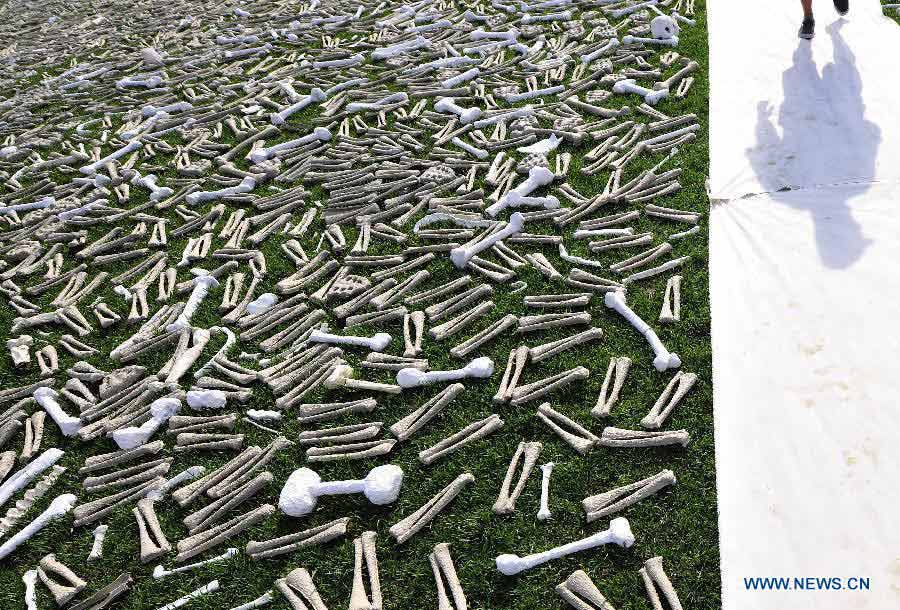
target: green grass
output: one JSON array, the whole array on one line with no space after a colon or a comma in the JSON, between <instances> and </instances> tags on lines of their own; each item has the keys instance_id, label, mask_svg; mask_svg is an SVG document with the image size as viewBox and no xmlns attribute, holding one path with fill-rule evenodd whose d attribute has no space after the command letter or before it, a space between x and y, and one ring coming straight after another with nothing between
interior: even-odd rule
<instances>
[{"instance_id":1,"label":"green grass","mask_svg":"<svg viewBox=\"0 0 900 610\"><path fill-rule=\"evenodd\" d=\"M499 372L489 381L466 383L466 390L442 415L384 459L312 466L326 479L361 477L374 465L389 462L403 466L406 476L400 499L390 507L373 507L356 497L325 498L311 518L291 519L280 515L195 560L217 555L226 548L305 529L345 515L352 519L347 539L256 564L242 555L226 563L160 582L151 579L152 565L140 566L136 525L130 510L121 509L105 521L110 526L103 561L87 565L93 526L71 530L71 517L51 525L0 565L0 608L21 607L24 588L19 577L49 551L89 581L88 594L127 570L135 579L134 589L117 608L157 608L217 577L223 582L221 592L193 601L189 609L226 609L251 600L273 586L272 582L300 565L310 570L324 600L332 609L346 606L352 578L352 538L369 529L378 531L378 552L386 608L411 610L436 606L435 588L427 556L434 544L448 541L471 608L531 610L565 607L552 588L575 569L584 568L618 609L650 609L638 571L645 559L660 554L686 608L715 608L721 606L714 463L705 177L708 170L708 60L704 3L697 2L698 26L685 28L678 51L703 65L686 100L665 100L658 108L669 115L696 112L703 130L677 157L683 190L656 203L704 213L700 234L674 243L673 256L692 256L682 272L682 322L667 326L657 324L666 275L630 287L629 305L655 327L664 343L683 357L683 370L698 373L698 385L667 422L665 429L688 428L692 439L687 449L598 449L581 458L533 417L537 403L516 407L491 405L508 352L523 338L498 340L481 352L494 358ZM605 330L603 340L525 369L524 383L582 364L591 370L591 378L547 398L553 406L599 434L605 424L590 417L610 356L628 355L635 361L619 402L607 423L635 430L672 375L655 371L646 341L595 296L591 304L592 324ZM501 553L527 554L605 529L608 519L585 525L582 498L656 473L665 468L674 470L678 484L620 513L629 519L638 541L631 549L604 548L556 561L511 579L495 570L492 558ZM537 440L545 445L538 463L556 462L551 485L552 521L536 521L540 473L533 474L511 517L495 516L490 509L518 441ZM401 547L386 533L389 526L409 514L464 470L477 479L427 528ZM87 443L62 438L49 419L42 447L64 447L65 476L21 523L35 517L57 493L81 491L77 470L87 456L115 449L110 440ZM469 423L493 412L500 414L506 425L492 436L428 467L418 463L417 452ZM448 342L425 341L426 354L433 369L456 368L461 362L448 356L449 348L506 313L525 314L520 297L499 286L493 298L497 306L489 319ZM439 391L439 387L379 399L379 409L364 419L393 423ZM293 447L272 461L273 485L238 511L276 500L282 482L304 462L301 450ZM263 247L269 269L261 293L294 268L277 246L285 239L277 236ZM104 355L134 330L120 323L91 341L101 354L88 360L103 369L115 367ZM189 512L169 501L157 507L166 535L173 544L187 534L180 520ZM197 462L213 470L233 454L175 454L175 460L170 476ZM598 192L606 185L607 172L588 178L574 173L581 164L576 157L569 182L583 194ZM36 380L36 365L19 372L7 360L0 373L4 389ZM530 294L570 291L530 270L521 273ZM643 217L633 225L637 231L653 230L658 242L684 227ZM204 328L217 323L220 293L213 293L193 321ZM431 267L430 288L460 275L443 255ZM270 408L273 395L257 383L249 408ZM249 444L267 444L272 436L249 426L239 426ZM524 341L533 346L572 333L565 331L526 334ZM384 328L395 337L390 353L402 352L402 327L396 323ZM290 121L299 133L307 129L315 111L309 110ZM101 296L124 316L128 309L108 287ZM565 275L570 267L550 248L541 249ZM281 430L290 439L302 429L289 415ZM307 401L341 400L342 394L320 390ZM400 247L375 241L370 254L397 252ZM0 328L9 329L14 314L10 307L0 311ZM187 240L171 240L170 259L178 259ZM582 242L566 241L571 253L590 257ZM167 355L158 354L140 363L155 371ZM659 161L659 156L633 164L629 176ZM46 589L39 585L39 608L54 605ZM608 264L630 255L622 252L594 257ZM129 206L144 203L146 194L134 187ZM551 224L529 225L528 231L548 233L555 231ZM62 334L53 327L47 337L36 338L36 348ZM47 311L57 289L37 300ZM363 373L366 378L388 382L392 375ZM109 227L93 227L91 239L105 233ZM310 236L302 242L308 253L316 247ZM69 367L76 359L64 354L60 367ZM312 189L311 201L326 197L320 189ZM232 352L255 351L253 344L239 346ZM175 175L171 169L161 174L160 184ZM60 183L72 177L58 172L52 177ZM538 250L530 246L513 246L520 253ZM152 163L171 167L169 156ZM349 351L348 360L354 365L360 354ZM22 446L21 434L6 449ZM279 597L271 608L288 608ZM355 242L355 230L348 230L348 244ZM77 263L68 254L65 270ZM104 268L114 274L128 266ZM358 328L353 333L368 333L375 328ZM170 566L174 553L162 561Z\"/></svg>"}]
</instances>

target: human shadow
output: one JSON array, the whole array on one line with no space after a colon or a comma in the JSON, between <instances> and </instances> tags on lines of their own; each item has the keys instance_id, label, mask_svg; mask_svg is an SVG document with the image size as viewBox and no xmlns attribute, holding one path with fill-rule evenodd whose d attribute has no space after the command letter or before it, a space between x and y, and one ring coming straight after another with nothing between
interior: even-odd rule
<instances>
[{"instance_id":1,"label":"human shadow","mask_svg":"<svg viewBox=\"0 0 900 610\"><path fill-rule=\"evenodd\" d=\"M860 258L870 243L853 217L850 208L850 199L870 188L881 138L881 131L877 125L865 119L865 107L862 96L862 82L853 53L840 34L840 30L846 22L840 18L825 29L832 41L834 58L819 74L809 41L801 41L793 55L793 65L784 71L782 77L784 97L777 119L782 131L780 137L773 120L773 108L767 101L759 102L757 110L756 147L747 150L748 158L762 185L775 201L809 212L813 220L818 252L823 264L830 268L847 268ZM804 168L814 168L809 173L829 168L850 169L865 182L851 182L841 179L814 184L803 181ZM788 194L792 189L831 186L822 196Z\"/></svg>"}]
</instances>

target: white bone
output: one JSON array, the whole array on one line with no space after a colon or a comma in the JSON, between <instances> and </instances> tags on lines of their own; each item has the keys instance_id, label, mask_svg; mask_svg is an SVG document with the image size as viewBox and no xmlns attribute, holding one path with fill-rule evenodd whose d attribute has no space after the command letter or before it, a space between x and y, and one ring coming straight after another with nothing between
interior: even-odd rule
<instances>
[{"instance_id":1,"label":"white bone","mask_svg":"<svg viewBox=\"0 0 900 610\"><path fill-rule=\"evenodd\" d=\"M317 343L348 345L360 347L365 347L371 351L380 352L384 350L392 340L391 336L386 333L378 333L371 337L367 337L336 335L317 330L313 330L308 339L310 342Z\"/></svg>"},{"instance_id":2,"label":"white bone","mask_svg":"<svg viewBox=\"0 0 900 610\"><path fill-rule=\"evenodd\" d=\"M452 137L451 142L468 153L481 160L482 160L488 157L490 153L486 150L474 146L464 141L458 137Z\"/></svg>"},{"instance_id":3,"label":"white bone","mask_svg":"<svg viewBox=\"0 0 900 610\"><path fill-rule=\"evenodd\" d=\"M245 194L251 192L256 186L256 180L251 176L244 177L239 185L214 191L197 191L190 193L185 196L185 201L190 205L195 205L202 202L209 201L232 195Z\"/></svg>"},{"instance_id":4,"label":"white bone","mask_svg":"<svg viewBox=\"0 0 900 610\"><path fill-rule=\"evenodd\" d=\"M155 500L159 500L170 490L182 483L195 479L204 473L206 469L204 466L196 465L188 468L166 481L158 487L154 487L147 493L146 497Z\"/></svg>"},{"instance_id":5,"label":"white bone","mask_svg":"<svg viewBox=\"0 0 900 610\"><path fill-rule=\"evenodd\" d=\"M525 218L521 213L515 212L510 216L510 220L504 228L483 240L477 242L452 249L450 255L450 259L457 268L461 269L465 268L471 258L481 252L491 247L498 242L521 231L525 223Z\"/></svg>"},{"instance_id":6,"label":"white bone","mask_svg":"<svg viewBox=\"0 0 900 610\"><path fill-rule=\"evenodd\" d=\"M167 332L177 332L187 329L191 327L190 320L208 293L210 289L219 286L218 280L213 276L203 270L202 274L192 280L193 287L190 295L181 313L175 321L167 327Z\"/></svg>"},{"instance_id":7,"label":"white bone","mask_svg":"<svg viewBox=\"0 0 900 610\"><path fill-rule=\"evenodd\" d=\"M108 163L133 152L141 148L142 144L137 141L133 141L116 151L91 164L84 166L79 169L80 173L90 176L97 174L97 169L103 167Z\"/></svg>"},{"instance_id":8,"label":"white bone","mask_svg":"<svg viewBox=\"0 0 900 610\"><path fill-rule=\"evenodd\" d=\"M577 541L562 545L546 551L522 557L512 554L504 554L497 557L495 561L498 570L505 575L511 576L558 558L607 544L617 544L627 549L634 543L635 539L627 519L619 516L611 521L608 529Z\"/></svg>"},{"instance_id":9,"label":"white bone","mask_svg":"<svg viewBox=\"0 0 900 610\"><path fill-rule=\"evenodd\" d=\"M662 46L676 47L680 41L677 35L667 39L663 39L640 37L629 35L623 37L622 42L627 45L634 44L654 44Z\"/></svg>"},{"instance_id":10,"label":"white bone","mask_svg":"<svg viewBox=\"0 0 900 610\"><path fill-rule=\"evenodd\" d=\"M194 107L191 103L184 101L178 102L158 107L150 104L146 105L142 108L142 116L147 117L151 117L159 113L183 112L191 109Z\"/></svg>"},{"instance_id":11,"label":"white bone","mask_svg":"<svg viewBox=\"0 0 900 610\"><path fill-rule=\"evenodd\" d=\"M227 403L227 396L222 390L214 389L192 389L187 392L186 401L189 407L195 410L215 410L224 408Z\"/></svg>"},{"instance_id":12,"label":"white bone","mask_svg":"<svg viewBox=\"0 0 900 610\"><path fill-rule=\"evenodd\" d=\"M252 419L258 421L268 421L275 422L282 421L283 415L280 411L266 410L248 409L245 414Z\"/></svg>"},{"instance_id":13,"label":"white bone","mask_svg":"<svg viewBox=\"0 0 900 610\"><path fill-rule=\"evenodd\" d=\"M454 88L461 84L478 77L480 74L480 68L474 67L456 76L448 78L441 82L441 86L444 88ZM467 58L457 58L460 59L469 59Z\"/></svg>"},{"instance_id":14,"label":"white bone","mask_svg":"<svg viewBox=\"0 0 900 610\"><path fill-rule=\"evenodd\" d=\"M387 105L399 103L404 103L409 100L407 93L394 93L373 102L355 102L348 104L345 108L346 112L367 111L375 111Z\"/></svg>"},{"instance_id":15,"label":"white bone","mask_svg":"<svg viewBox=\"0 0 900 610\"><path fill-rule=\"evenodd\" d=\"M270 147L257 149L250 153L249 157L252 162L258 164L271 158L278 153L300 147L315 141L327 141L331 139L332 135L330 131L323 127L316 127L313 132L305 136L278 144Z\"/></svg>"},{"instance_id":16,"label":"white bone","mask_svg":"<svg viewBox=\"0 0 900 610\"><path fill-rule=\"evenodd\" d=\"M458 115L460 124L466 125L475 121L480 117L482 113L481 109L476 107L468 108L464 108L456 104L454 98L440 98L434 105L435 112L450 113Z\"/></svg>"},{"instance_id":17,"label":"white bone","mask_svg":"<svg viewBox=\"0 0 900 610\"><path fill-rule=\"evenodd\" d=\"M187 604L191 601L206 594L217 591L219 588L219 580L214 580L209 583L182 597L162 607L158 608L158 610L175 610Z\"/></svg>"},{"instance_id":18,"label":"white bone","mask_svg":"<svg viewBox=\"0 0 900 610\"><path fill-rule=\"evenodd\" d=\"M38 577L38 572L34 568L25 572L22 577L22 580L25 585L25 602L27 610L38 610L36 599L36 584Z\"/></svg>"},{"instance_id":19,"label":"white bone","mask_svg":"<svg viewBox=\"0 0 900 610\"><path fill-rule=\"evenodd\" d=\"M523 205L522 199L539 188L552 183L555 178L555 174L547 168L541 167L534 167L529 170L529 177L522 182L505 195L496 203L490 206L485 210L487 214L493 217L508 206L518 207L519 205ZM557 199L555 207L559 208L559 203Z\"/></svg>"},{"instance_id":20,"label":"white bone","mask_svg":"<svg viewBox=\"0 0 900 610\"><path fill-rule=\"evenodd\" d=\"M4 505L9 498L25 487L45 470L55 464L64 454L62 450L55 448L51 448L46 450L37 458L9 477L0 487L0 508Z\"/></svg>"},{"instance_id":21,"label":"white bone","mask_svg":"<svg viewBox=\"0 0 900 610\"><path fill-rule=\"evenodd\" d=\"M616 82L613 86L613 91L620 94L629 93L633 93L642 96L647 104L656 105L659 101L668 97L669 89L663 89L655 90L639 86L634 79L624 79Z\"/></svg>"},{"instance_id":22,"label":"white bone","mask_svg":"<svg viewBox=\"0 0 900 610\"><path fill-rule=\"evenodd\" d=\"M534 115L534 110L532 106L529 105L506 113L500 113L484 119L480 119L472 124L476 129L480 129L497 124L498 123L519 118L529 117Z\"/></svg>"},{"instance_id":23,"label":"white bone","mask_svg":"<svg viewBox=\"0 0 900 610\"><path fill-rule=\"evenodd\" d=\"M91 550L87 559L87 561L91 562L102 558L103 552L103 548L106 534L108 529L108 525L102 524L96 527L93 531L94 538Z\"/></svg>"},{"instance_id":24,"label":"white bone","mask_svg":"<svg viewBox=\"0 0 900 610\"><path fill-rule=\"evenodd\" d=\"M130 87L136 87L153 88L157 87L162 83L162 79L158 76L154 75L145 79L125 78L121 79L115 83L116 89L124 89Z\"/></svg>"},{"instance_id":25,"label":"white bone","mask_svg":"<svg viewBox=\"0 0 900 610\"><path fill-rule=\"evenodd\" d=\"M270 114L270 120L273 125L283 125L290 116L308 106L314 102L320 102L326 100L328 95L318 87L311 88L310 94L301 98L289 106L276 113Z\"/></svg>"},{"instance_id":26,"label":"white bone","mask_svg":"<svg viewBox=\"0 0 900 610\"><path fill-rule=\"evenodd\" d=\"M253 610L269 604L274 601L274 597L271 591L268 591L261 596L245 604L233 608L230 610Z\"/></svg>"},{"instance_id":27,"label":"white bone","mask_svg":"<svg viewBox=\"0 0 900 610\"><path fill-rule=\"evenodd\" d=\"M33 344L33 338L29 335L20 335L18 338L7 340L6 344L13 362L14 366L22 366L28 364L31 360L30 348Z\"/></svg>"},{"instance_id":28,"label":"white bone","mask_svg":"<svg viewBox=\"0 0 900 610\"><path fill-rule=\"evenodd\" d=\"M647 1L629 6L619 9L608 10L607 13L614 18L622 17L642 10L658 4L658 0L647 0Z\"/></svg>"},{"instance_id":29,"label":"white bone","mask_svg":"<svg viewBox=\"0 0 900 610\"><path fill-rule=\"evenodd\" d=\"M480 357L472 360L469 364L462 368L454 370L425 372L415 368L403 368L397 374L397 384L404 388L420 387L428 384L446 381L452 381L465 378L488 378L494 373L494 363L489 357Z\"/></svg>"},{"instance_id":30,"label":"white bone","mask_svg":"<svg viewBox=\"0 0 900 610\"><path fill-rule=\"evenodd\" d=\"M506 31L486 31L480 28L470 33L470 40L474 41L483 40L502 40L515 42L520 33L517 29L514 28Z\"/></svg>"},{"instance_id":31,"label":"white bone","mask_svg":"<svg viewBox=\"0 0 900 610\"><path fill-rule=\"evenodd\" d=\"M0 560L4 559L17 549L21 545L35 535L54 519L66 514L74 505L77 499L75 495L71 494L62 494L54 499L47 508L30 523L24 527L0 546Z\"/></svg>"},{"instance_id":32,"label":"white bone","mask_svg":"<svg viewBox=\"0 0 900 610\"><path fill-rule=\"evenodd\" d=\"M160 201L170 196L174 193L174 189L167 187L161 187L157 185L158 177L154 174L150 174L143 176L136 172L130 183L149 189L151 192L150 201Z\"/></svg>"},{"instance_id":33,"label":"white bone","mask_svg":"<svg viewBox=\"0 0 900 610\"><path fill-rule=\"evenodd\" d=\"M121 428L114 431L112 437L120 449L132 449L148 442L151 436L166 422L180 410L181 402L177 397L163 397L151 402L150 411L151 418L138 427L131 427Z\"/></svg>"},{"instance_id":34,"label":"white bone","mask_svg":"<svg viewBox=\"0 0 900 610\"><path fill-rule=\"evenodd\" d=\"M547 520L551 518L551 513L549 509L549 487L550 479L554 466L554 462L549 462L541 466L542 476L541 488L540 505L539 510L537 514L537 518L542 521Z\"/></svg>"},{"instance_id":35,"label":"white bone","mask_svg":"<svg viewBox=\"0 0 900 610\"><path fill-rule=\"evenodd\" d=\"M289 516L301 517L310 513L315 509L319 496L361 493L374 505L385 505L394 502L399 495L403 479L403 470L395 465L388 464L372 468L365 479L324 482L316 472L308 468L297 469L290 475L279 496L279 509Z\"/></svg>"},{"instance_id":36,"label":"white bone","mask_svg":"<svg viewBox=\"0 0 900 610\"><path fill-rule=\"evenodd\" d=\"M517 103L532 98L555 94L563 92L566 88L562 85L557 85L555 86L549 87L515 94L511 93L503 96L504 100L510 103Z\"/></svg>"},{"instance_id":37,"label":"white bone","mask_svg":"<svg viewBox=\"0 0 900 610\"><path fill-rule=\"evenodd\" d=\"M71 436L77 433L81 429L82 425L80 418L68 415L62 408L56 399L58 395L56 391L48 387L39 387L34 391L33 396L40 406L47 412L57 425L64 436Z\"/></svg>"},{"instance_id":38,"label":"white bone","mask_svg":"<svg viewBox=\"0 0 900 610\"><path fill-rule=\"evenodd\" d=\"M367 381L353 378L354 371L352 367L348 366L343 359L338 359L331 372L323 383L324 387L328 389L334 389L345 388L354 390L382 392L392 394L399 394L402 390L401 386Z\"/></svg>"},{"instance_id":39,"label":"white bone","mask_svg":"<svg viewBox=\"0 0 900 610\"><path fill-rule=\"evenodd\" d=\"M628 307L623 291L616 290L607 292L604 297L604 302L606 306L616 311L621 315L639 332L645 337L655 354L653 364L657 370L662 371L672 368L677 368L681 366L681 361L678 355L668 351L653 329L632 310Z\"/></svg>"},{"instance_id":40,"label":"white bone","mask_svg":"<svg viewBox=\"0 0 900 610\"><path fill-rule=\"evenodd\" d=\"M580 58L583 63L590 63L605 53L619 47L621 44L617 38L612 38L606 45L591 53L582 55Z\"/></svg>"},{"instance_id":41,"label":"white bone","mask_svg":"<svg viewBox=\"0 0 900 610\"><path fill-rule=\"evenodd\" d=\"M238 554L238 548L228 548L224 553L218 556L205 560L191 564L176 567L170 570L166 570L161 564L155 566L152 575L154 579L161 579L174 574L190 571L203 566L215 563L220 563Z\"/></svg>"},{"instance_id":42,"label":"white bone","mask_svg":"<svg viewBox=\"0 0 900 610\"><path fill-rule=\"evenodd\" d=\"M272 308L278 301L277 295L270 293L264 293L249 303L246 308L246 312L251 315L257 315L265 312Z\"/></svg>"}]
</instances>

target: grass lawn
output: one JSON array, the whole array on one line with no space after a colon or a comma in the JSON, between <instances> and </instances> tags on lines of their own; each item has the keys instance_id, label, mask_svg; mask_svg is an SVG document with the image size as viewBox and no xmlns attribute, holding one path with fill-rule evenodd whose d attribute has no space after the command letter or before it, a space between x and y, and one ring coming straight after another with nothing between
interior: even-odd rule
<instances>
[{"instance_id":1,"label":"grass lawn","mask_svg":"<svg viewBox=\"0 0 900 610\"><path fill-rule=\"evenodd\" d=\"M341 516L351 516L350 534L337 542L266 561L252 562L242 553L230 561L158 582L151 577L153 565L139 564L137 527L130 510L121 509L103 522L110 525L102 561L87 564L93 526L72 530L70 516L47 528L0 565L0 609L23 606L22 574L51 552L89 582L90 593L127 570L135 579L134 589L117 607L133 609L156 608L218 577L221 591L190 603L191 610L231 608L259 596L294 567L307 567L329 608L345 608L352 583L353 539L366 529L378 532L378 553L385 608L409 610L437 607L435 587L427 557L435 543L448 542L471 608L529 610L565 607L552 589L575 569L585 569L616 609L650 609L638 571L645 559L660 554L685 608L709 609L721 606L714 460L707 231L708 97L705 2L697 0L695 27L685 26L677 51L702 65L687 99L666 99L657 107L669 116L696 113L702 130L677 156L683 190L653 203L702 213L701 233L673 243L672 257L691 256L682 272L682 321L668 326L656 323L668 274L631 285L627 303L656 329L664 343L683 358L682 370L698 374L699 382L663 428L689 430L692 443L685 449L597 449L582 458L535 418L536 402L517 407L491 404L510 350L524 341L521 336L502 338L475 355L491 355L499 369L489 381L466 381L466 391L435 421L383 459L311 465L325 479L360 478L376 463L397 463L406 473L400 500L388 507L372 507L356 496L324 498L313 516L299 520L279 515L195 560L215 556L231 545L242 550L248 539L262 540L312 527ZM547 397L553 407L599 434L606 424L635 430L673 375L653 369L652 353L643 338L595 295L589 308L593 325L604 329L604 339L525 368L524 383L582 364L592 371L589 379ZM631 549L603 548L555 561L516 577L504 577L494 568L494 556L503 553L530 554L606 528L609 518L586 525L581 499L657 473L666 468L673 470L679 483L614 516L627 516L638 541ZM520 440L543 442L539 463L555 461L550 498L553 520L536 521L541 472L533 473L511 517L490 512L511 456ZM58 494L70 491L86 502L77 471L86 457L116 449L111 439L86 443L63 438L49 418L42 448L59 447L67 451L59 463L68 469L59 482L20 524L30 521ZM400 547L386 531L465 470L477 479L431 525ZM496 411L506 423L499 432L428 467L418 463L418 452L471 422ZM509 285L495 286L495 308L489 319L444 342L425 339L424 348L432 370L457 368L462 362L449 356L449 348L507 313L525 315L521 294L509 294ZM624 355L635 361L619 402L606 423L588 415L597 398L610 356ZM378 399L378 409L367 417L327 422L327 426L370 420L391 425L440 390L432 387ZM270 463L273 485L237 512L276 500L280 487L293 470L305 464L301 448L293 447ZM269 270L256 294L270 289L295 267L278 246L289 238L278 234L262 246ZM122 322L88 340L100 353L87 361L107 371L115 367L107 353L135 330ZM565 148L574 155L569 183L584 195L601 192L609 173L588 177L576 173L593 143ZM169 477L196 463L214 470L234 454L173 453L173 436L161 435L174 462ZM181 519L200 504L182 510L170 499L156 506L164 531L172 544L187 535ZM631 224L637 232L653 231L655 245L687 226L643 216ZM15 371L6 356L0 369L0 386L13 387L37 380L37 365ZM525 294L574 292L528 268L518 277L529 284ZM220 323L220 291L210 295L192 322L202 328ZM460 276L444 254L429 267L432 288ZM631 255L635 251L591 255L582 241L566 240L570 253L595 258L607 265ZM396 322L385 327L352 329L353 335L385 331L395 336L389 353L402 353L402 326ZM314 108L292 117L284 141L309 131ZM558 258L554 247L513 246L519 253L542 251L565 276L571 266ZM257 382L252 402L237 408L271 409L273 395ZM273 435L239 422L247 444L267 445ZM566 329L523 336L530 346L573 334ZM171 156L161 155L149 162L162 167L160 185L175 176ZM100 296L126 317L127 305L108 286ZM304 428L289 413L280 429L290 440ZM314 252L322 226L320 216L314 229L301 241L307 252ZM307 402L331 402L351 396L321 389ZM71 103L57 96L40 111L50 117ZM375 241L368 254L398 253L402 246ZM658 154L630 165L629 177L661 160ZM187 239L170 239L169 258L178 261ZM7 333L16 312L0 307L0 327ZM65 382L64 370L76 361L62 351L57 388ZM529 233L554 233L559 231L550 223L528 224ZM139 361L151 371L158 370L169 354ZM146 190L133 186L130 206L146 202ZM61 335L57 326L45 338L35 334L35 349ZM39 608L54 606L47 590L39 584ZM35 300L48 312L57 288ZM636 104L634 96L614 96L607 105ZM231 354L257 351L253 343L238 345ZM368 379L390 382L393 375L362 373ZM201 362L224 341L215 335ZM90 239L107 233L109 226L91 227ZM150 210L171 217L170 229L182 223L177 214ZM54 171L51 177L62 184L74 176ZM102 268L114 274L130 267L125 263ZM355 365L361 353L348 349L348 363ZM3 450L21 448L20 433ZM309 200L323 199L326 193L314 187ZM38 87L35 77L24 77L21 86ZM345 231L350 245L356 240L355 228ZM64 272L78 263L66 255ZM289 607L278 595L272 608ZM23 287L41 280L33 277L22 280ZM187 270L180 268L178 280L188 279ZM225 245L218 237L211 249ZM170 567L174 553L162 561ZM215 203L199 206L201 214Z\"/></svg>"}]
</instances>

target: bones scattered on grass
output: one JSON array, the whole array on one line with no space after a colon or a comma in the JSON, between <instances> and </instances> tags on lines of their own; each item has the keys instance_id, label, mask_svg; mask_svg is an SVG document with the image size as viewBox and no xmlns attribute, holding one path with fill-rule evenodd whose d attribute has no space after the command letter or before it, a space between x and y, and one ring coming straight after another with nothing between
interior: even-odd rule
<instances>
[{"instance_id":1,"label":"bones scattered on grass","mask_svg":"<svg viewBox=\"0 0 900 610\"><path fill-rule=\"evenodd\" d=\"M693 373L685 373L679 370L669 382L656 402L648 413L641 421L642 426L650 430L658 430L673 411L696 383L697 375Z\"/></svg>"}]
</instances>

